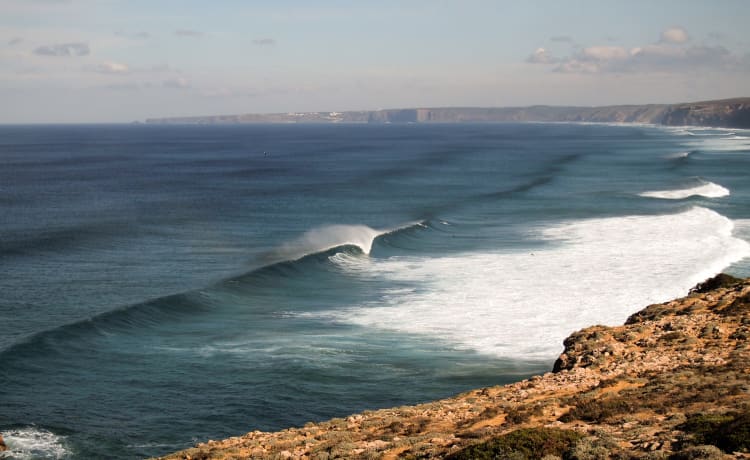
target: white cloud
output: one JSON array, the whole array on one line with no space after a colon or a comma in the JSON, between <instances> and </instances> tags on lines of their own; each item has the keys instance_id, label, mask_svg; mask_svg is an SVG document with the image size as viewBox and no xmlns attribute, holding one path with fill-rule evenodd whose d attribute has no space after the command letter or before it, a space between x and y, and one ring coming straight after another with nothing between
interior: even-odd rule
<instances>
[{"instance_id":1,"label":"white cloud","mask_svg":"<svg viewBox=\"0 0 750 460\"><path fill-rule=\"evenodd\" d=\"M556 72L567 73L597 73L600 71L600 67L597 63L593 62L579 60L573 59L563 61L554 69Z\"/></svg>"},{"instance_id":2,"label":"white cloud","mask_svg":"<svg viewBox=\"0 0 750 460\"><path fill-rule=\"evenodd\" d=\"M12 46L17 45L23 42L23 39L19 37L14 37L7 42L7 45Z\"/></svg>"},{"instance_id":3,"label":"white cloud","mask_svg":"<svg viewBox=\"0 0 750 460\"><path fill-rule=\"evenodd\" d=\"M557 64L552 70L562 73L659 73L682 72L696 69L729 71L742 69L744 61L722 46L688 45L689 37L688 32L681 28L671 28L664 31L659 42L631 48L599 45L586 47L570 56L562 58L553 58L541 47L525 60L530 63L543 64Z\"/></svg>"},{"instance_id":4,"label":"white cloud","mask_svg":"<svg viewBox=\"0 0 750 460\"><path fill-rule=\"evenodd\" d=\"M526 62L537 64L550 64L555 63L560 60L552 56L543 48L537 48L526 60Z\"/></svg>"},{"instance_id":5,"label":"white cloud","mask_svg":"<svg viewBox=\"0 0 750 460\"><path fill-rule=\"evenodd\" d=\"M610 46L591 46L584 49L579 57L586 60L603 61L627 59L631 54L630 50L628 50L622 47Z\"/></svg>"},{"instance_id":6,"label":"white cloud","mask_svg":"<svg viewBox=\"0 0 750 460\"><path fill-rule=\"evenodd\" d=\"M90 49L87 43L78 42L80 43L71 43L47 45L38 47L34 50L34 54L42 56L71 57L76 56L84 56L90 54Z\"/></svg>"},{"instance_id":7,"label":"white cloud","mask_svg":"<svg viewBox=\"0 0 750 460\"><path fill-rule=\"evenodd\" d=\"M690 39L688 34L686 30L680 27L673 27L662 31L661 36L660 43L664 43L679 44L686 43Z\"/></svg>"},{"instance_id":8,"label":"white cloud","mask_svg":"<svg viewBox=\"0 0 750 460\"><path fill-rule=\"evenodd\" d=\"M99 73L106 74L117 75L121 75L129 73L130 69L126 64L108 61L100 64L96 66L94 70Z\"/></svg>"}]
</instances>

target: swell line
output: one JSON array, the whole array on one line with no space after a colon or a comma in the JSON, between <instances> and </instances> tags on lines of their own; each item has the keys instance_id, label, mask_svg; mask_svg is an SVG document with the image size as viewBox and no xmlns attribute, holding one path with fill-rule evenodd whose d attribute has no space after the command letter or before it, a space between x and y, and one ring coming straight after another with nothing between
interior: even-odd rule
<instances>
[{"instance_id":1,"label":"swell line","mask_svg":"<svg viewBox=\"0 0 750 460\"><path fill-rule=\"evenodd\" d=\"M525 193L542 186L552 183L566 165L575 161L584 156L581 152L575 154L565 155L542 171L535 177L527 182L505 189L471 195L437 206L432 207L424 211L423 215L423 219L427 221L435 219L440 215L451 212L468 205L474 205L506 198Z\"/></svg>"},{"instance_id":2,"label":"swell line","mask_svg":"<svg viewBox=\"0 0 750 460\"><path fill-rule=\"evenodd\" d=\"M310 230L314 234L330 232L324 235L328 240L327 244L303 248L300 254L287 253L288 258L278 258L282 253L274 254L277 259L242 274L222 280L208 287L162 297L116 308L85 319L61 325L29 335L0 350L0 357L7 355L27 354L36 350L47 348L53 350L56 342L63 340L79 338L86 334L105 335L158 325L185 315L207 312L220 307L212 302L212 293L233 287L254 277L262 278L292 276L300 270L300 266L330 264L329 257L340 252L347 252L353 255L368 254L376 239L420 228L429 228L428 222L415 222L383 230L376 230L363 225L359 226L343 225L326 227ZM307 242L320 243L316 239Z\"/></svg>"}]
</instances>

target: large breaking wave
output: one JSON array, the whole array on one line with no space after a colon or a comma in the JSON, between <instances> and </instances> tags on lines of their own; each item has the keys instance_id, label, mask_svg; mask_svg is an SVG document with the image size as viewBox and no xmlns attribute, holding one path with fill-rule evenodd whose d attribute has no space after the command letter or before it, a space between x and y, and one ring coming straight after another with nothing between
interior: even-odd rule
<instances>
[{"instance_id":1,"label":"large breaking wave","mask_svg":"<svg viewBox=\"0 0 750 460\"><path fill-rule=\"evenodd\" d=\"M434 258L396 257L384 260L338 258L334 261L357 271L362 276L384 277L400 284L412 282L414 289L400 289L384 294L380 301L328 313L332 319L369 327L430 336L491 355L523 359L553 359L561 350L562 339L576 329L598 323L619 324L630 314L650 303L665 301L684 294L697 283L750 254L750 244L733 236L733 222L708 208L694 207L676 215L634 216L574 221L542 229L537 234L549 243L546 248L532 252L502 253L476 253Z\"/></svg>"}]
</instances>

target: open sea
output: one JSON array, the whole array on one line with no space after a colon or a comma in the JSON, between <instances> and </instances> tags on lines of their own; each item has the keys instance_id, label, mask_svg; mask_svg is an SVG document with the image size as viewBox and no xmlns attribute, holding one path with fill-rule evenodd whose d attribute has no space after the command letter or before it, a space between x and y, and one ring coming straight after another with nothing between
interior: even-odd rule
<instances>
[{"instance_id":1,"label":"open sea","mask_svg":"<svg viewBox=\"0 0 750 460\"><path fill-rule=\"evenodd\" d=\"M592 324L617 325L646 305L685 295L693 285L720 271L750 277L750 131L595 124L505 124L399 125L356 125L151 126L147 125L0 126L0 432L11 450L0 458L129 459L165 454L204 441L260 430L275 430L371 409L423 402L482 386L507 383L550 370L566 335Z\"/></svg>"}]
</instances>

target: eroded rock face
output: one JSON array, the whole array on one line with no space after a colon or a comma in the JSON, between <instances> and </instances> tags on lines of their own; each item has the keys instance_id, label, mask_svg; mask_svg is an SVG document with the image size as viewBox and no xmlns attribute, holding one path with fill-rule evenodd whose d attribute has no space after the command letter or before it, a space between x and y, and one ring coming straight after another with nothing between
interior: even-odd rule
<instances>
[{"instance_id":1,"label":"eroded rock face","mask_svg":"<svg viewBox=\"0 0 750 460\"><path fill-rule=\"evenodd\" d=\"M273 433L255 432L221 441L210 441L166 457L172 459L225 458L363 459L376 458L470 458L483 450L493 457L533 458L528 455L559 455L559 451L517 451L507 439L522 439L541 447L554 444L543 439L551 433L559 439L576 440L557 448L569 449L564 456L572 458L693 458L699 453L710 453L712 458L750 458L750 454L738 453L733 456L726 450L750 450L750 435L738 440L734 433L750 430L750 281L722 276L701 283L685 298L649 306L630 317L625 325L617 327L594 326L574 333L564 341L565 350L555 364L553 372L510 385L481 389L432 403L374 411Z\"/></svg>"},{"instance_id":2,"label":"eroded rock face","mask_svg":"<svg viewBox=\"0 0 750 460\"><path fill-rule=\"evenodd\" d=\"M432 108L390 109L370 111L278 113L165 118L147 119L145 123L158 124L285 123L291 122L300 123L446 123L479 122L483 123L502 122L592 122L647 123L680 126L686 125L740 128L750 128L750 97L667 105L663 104L606 106L598 107L550 106L480 108L476 107L460 108Z\"/></svg>"},{"instance_id":3,"label":"eroded rock face","mask_svg":"<svg viewBox=\"0 0 750 460\"><path fill-rule=\"evenodd\" d=\"M7 451L7 445L6 445L2 436L1 434L0 436L0 452L5 451Z\"/></svg>"}]
</instances>

